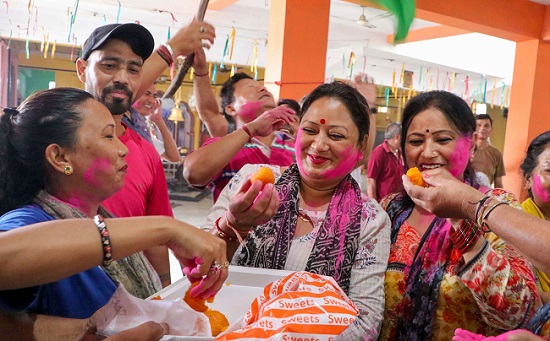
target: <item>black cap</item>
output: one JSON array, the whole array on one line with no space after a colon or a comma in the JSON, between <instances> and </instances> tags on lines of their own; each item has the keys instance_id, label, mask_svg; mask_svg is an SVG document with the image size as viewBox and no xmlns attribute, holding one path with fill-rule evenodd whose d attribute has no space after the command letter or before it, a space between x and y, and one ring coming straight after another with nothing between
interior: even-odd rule
<instances>
[{"instance_id":1,"label":"black cap","mask_svg":"<svg viewBox=\"0 0 550 341\"><path fill-rule=\"evenodd\" d=\"M132 23L126 23L124 24L111 24L102 26L95 29L84 43L82 50L82 59L87 60L92 52L101 47L107 40L115 38L123 41L129 44L133 52L140 56L144 61L152 54L154 47L154 39L150 32L144 27L138 24Z\"/></svg>"}]
</instances>

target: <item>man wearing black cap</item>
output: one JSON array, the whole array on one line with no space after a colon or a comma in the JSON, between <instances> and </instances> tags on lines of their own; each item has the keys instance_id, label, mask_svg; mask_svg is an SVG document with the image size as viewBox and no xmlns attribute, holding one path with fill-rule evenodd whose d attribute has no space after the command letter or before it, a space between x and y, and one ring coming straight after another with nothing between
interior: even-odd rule
<instances>
[{"instance_id":1,"label":"man wearing black cap","mask_svg":"<svg viewBox=\"0 0 550 341\"><path fill-rule=\"evenodd\" d=\"M166 181L161 160L153 145L145 141L137 134L122 123L122 115L130 108L142 89L146 89L166 67L170 58L185 53L189 53L202 44L202 39L214 40L213 27L207 24L194 22L190 25L179 30L171 41L158 47L157 52L151 56L154 49L154 40L150 32L141 25L131 23L106 25L95 29L83 45L82 58L78 58L76 66L78 77L85 85L85 89L109 109L115 121L117 137L125 144L129 151L126 160L129 165L123 188L102 204L118 217L153 215L173 216L168 196ZM151 264L159 275L163 286L170 284L170 271L167 247L159 247L144 252ZM159 280L151 286L133 294L144 298L161 289ZM146 73L143 62L149 58Z\"/></svg>"}]
</instances>

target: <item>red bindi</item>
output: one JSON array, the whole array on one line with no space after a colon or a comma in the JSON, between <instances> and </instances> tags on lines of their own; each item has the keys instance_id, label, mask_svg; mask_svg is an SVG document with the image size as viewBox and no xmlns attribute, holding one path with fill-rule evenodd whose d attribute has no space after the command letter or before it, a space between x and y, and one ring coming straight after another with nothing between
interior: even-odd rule
<instances>
[{"instance_id":1,"label":"red bindi","mask_svg":"<svg viewBox=\"0 0 550 341\"><path fill-rule=\"evenodd\" d=\"M325 119L320 119L320 122L321 124L325 124L326 120L325 122Z\"/></svg>"}]
</instances>

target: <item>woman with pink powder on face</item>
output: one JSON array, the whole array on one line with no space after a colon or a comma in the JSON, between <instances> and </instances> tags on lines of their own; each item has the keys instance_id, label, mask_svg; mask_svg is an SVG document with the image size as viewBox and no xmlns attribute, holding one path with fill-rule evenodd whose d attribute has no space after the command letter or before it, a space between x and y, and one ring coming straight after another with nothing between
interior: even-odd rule
<instances>
[{"instance_id":1,"label":"woman with pink powder on face","mask_svg":"<svg viewBox=\"0 0 550 341\"><path fill-rule=\"evenodd\" d=\"M247 165L228 184L211 210L204 228L228 243L228 259L232 256L232 264L245 266L298 271L303 270L334 277L338 283L360 310L360 316L338 338L350 340L376 340L382 323L384 299L383 292L383 275L386 268L389 248L389 221L387 215L374 199L366 197L350 174L366 152L369 127L369 109L365 99L357 90L346 84L337 82L321 85L312 91L305 100L295 146L297 162L288 168L266 165ZM249 183L250 175L263 166L272 168L276 178L275 184ZM245 239L239 244L238 238Z\"/></svg>"},{"instance_id":2,"label":"woman with pink powder on face","mask_svg":"<svg viewBox=\"0 0 550 341\"><path fill-rule=\"evenodd\" d=\"M389 195L381 203L388 213L392 222L391 233L391 247L385 283L386 307L381 339L388 340L451 340L455 329L460 328L486 335L496 335L519 327L528 321L538 303L538 295L530 265L496 235L488 230L483 230L476 221L455 219L435 215L416 205L406 192ZM473 146L472 138L476 126L474 117L467 103L456 95L442 91L431 91L416 96L407 103L403 113L402 147L405 164L408 168L415 167L424 172L439 168L446 168L452 176L484 193L487 197L478 204L492 203L483 212L488 212L495 205L491 198L519 208L518 200L512 194L501 189L482 188L476 181L475 173L469 162L469 154Z\"/></svg>"},{"instance_id":3,"label":"woman with pink powder on face","mask_svg":"<svg viewBox=\"0 0 550 341\"><path fill-rule=\"evenodd\" d=\"M547 131L534 138L527 150L525 158L520 166L523 176L525 186L528 191L529 197L521 204L524 211L536 217L543 219L550 220L550 131ZM550 276L546 273L538 269L535 269L538 287L543 303L550 302Z\"/></svg>"},{"instance_id":4,"label":"woman with pink powder on face","mask_svg":"<svg viewBox=\"0 0 550 341\"><path fill-rule=\"evenodd\" d=\"M227 275L225 242L173 218L156 216L113 219L100 203L122 188L127 166L125 159L128 150L116 136L115 123L108 109L86 92L69 88L59 88L35 93L23 102L18 109L5 109L0 119L0 257L0 310L83 319L88 317L108 302L120 282L128 291L150 288L157 275L140 251L160 244L172 248L191 280L202 280L193 294L209 297L219 290ZM123 273L131 265L129 273ZM216 271L208 271L212 265Z\"/></svg>"}]
</instances>

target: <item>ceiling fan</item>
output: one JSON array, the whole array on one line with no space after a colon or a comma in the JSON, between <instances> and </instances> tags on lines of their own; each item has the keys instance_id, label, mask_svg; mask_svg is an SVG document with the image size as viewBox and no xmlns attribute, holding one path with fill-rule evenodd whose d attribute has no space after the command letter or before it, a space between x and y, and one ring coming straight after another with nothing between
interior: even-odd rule
<instances>
[{"instance_id":1,"label":"ceiling fan","mask_svg":"<svg viewBox=\"0 0 550 341\"><path fill-rule=\"evenodd\" d=\"M368 28L376 28L376 26L370 23L367 19L364 13L365 7L362 6L363 11L359 18L356 22L358 24L364 26Z\"/></svg>"}]
</instances>

